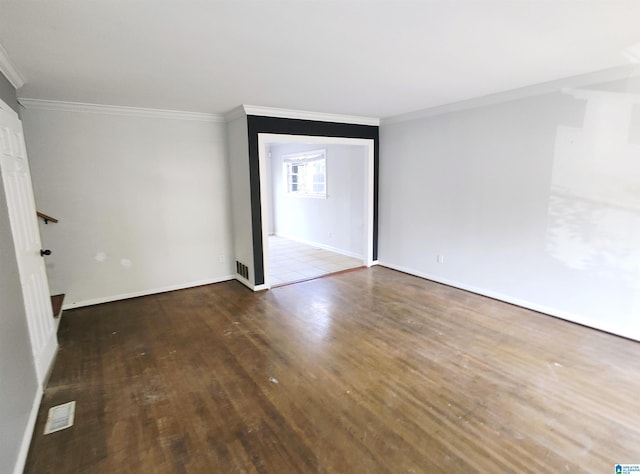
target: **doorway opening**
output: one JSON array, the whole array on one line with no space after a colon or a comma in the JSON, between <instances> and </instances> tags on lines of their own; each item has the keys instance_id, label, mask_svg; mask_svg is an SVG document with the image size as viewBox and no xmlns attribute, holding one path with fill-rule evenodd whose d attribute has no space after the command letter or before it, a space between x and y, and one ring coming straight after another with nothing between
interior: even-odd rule
<instances>
[{"instance_id":1,"label":"doorway opening","mask_svg":"<svg viewBox=\"0 0 640 474\"><path fill-rule=\"evenodd\" d=\"M258 133L260 179L260 196L262 220L262 240L266 246L263 253L264 264L265 288L308 279L344 270L373 264L374 194L374 140L367 139Z\"/></svg>"}]
</instances>

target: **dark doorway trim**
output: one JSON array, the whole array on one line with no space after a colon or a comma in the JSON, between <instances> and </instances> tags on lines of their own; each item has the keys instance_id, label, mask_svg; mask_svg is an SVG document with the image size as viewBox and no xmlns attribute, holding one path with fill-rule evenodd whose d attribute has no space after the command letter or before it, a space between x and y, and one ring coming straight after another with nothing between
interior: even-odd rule
<instances>
[{"instance_id":1,"label":"dark doorway trim","mask_svg":"<svg viewBox=\"0 0 640 474\"><path fill-rule=\"evenodd\" d=\"M257 136L261 133L351 138L370 139L374 141L373 200L373 261L377 260L378 248L378 208L379 170L379 127L377 126L281 118L247 115L248 135L252 225L252 232L255 285L263 285L265 280L263 261L263 255L264 245L262 237L262 221L260 189L259 154L259 141Z\"/></svg>"}]
</instances>

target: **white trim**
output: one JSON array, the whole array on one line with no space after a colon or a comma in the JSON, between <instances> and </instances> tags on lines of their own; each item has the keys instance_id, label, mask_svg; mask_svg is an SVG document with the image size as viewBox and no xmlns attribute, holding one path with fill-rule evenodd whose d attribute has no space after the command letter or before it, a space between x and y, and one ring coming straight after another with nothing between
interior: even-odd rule
<instances>
[{"instance_id":1,"label":"white trim","mask_svg":"<svg viewBox=\"0 0 640 474\"><path fill-rule=\"evenodd\" d=\"M235 275L234 276L235 281L236 280L248 288L252 290L254 290L254 288L255 286L248 280L241 276L237 274Z\"/></svg>"},{"instance_id":2,"label":"white trim","mask_svg":"<svg viewBox=\"0 0 640 474\"><path fill-rule=\"evenodd\" d=\"M258 154L260 197L262 231L262 246L263 274L264 280L263 285L267 289L271 289L270 272L270 257L268 236L269 226L269 217L272 211L268 205L268 189L270 189L271 177L268 172L267 157L271 155L267 153L267 144L264 140L265 134L258 134Z\"/></svg>"},{"instance_id":3,"label":"white trim","mask_svg":"<svg viewBox=\"0 0 640 474\"><path fill-rule=\"evenodd\" d=\"M259 291L268 290L270 289L270 285L267 282L267 277L265 274L265 283L259 285L255 285L248 280L239 275L235 275L234 278L249 289L255 292Z\"/></svg>"},{"instance_id":4,"label":"white trim","mask_svg":"<svg viewBox=\"0 0 640 474\"><path fill-rule=\"evenodd\" d=\"M325 136L304 135L274 134L270 133L259 133L259 141L261 136L266 143L298 143L318 145L335 144L340 145L371 146L373 149L373 139Z\"/></svg>"},{"instance_id":5,"label":"white trim","mask_svg":"<svg viewBox=\"0 0 640 474\"><path fill-rule=\"evenodd\" d=\"M9 82L13 85L15 89L19 89L23 86L25 82L21 75L16 68L10 58L7 52L0 43L0 72L2 72Z\"/></svg>"},{"instance_id":6,"label":"white trim","mask_svg":"<svg viewBox=\"0 0 640 474\"><path fill-rule=\"evenodd\" d=\"M364 199L365 206L364 215L364 237L365 255L362 259L365 266L370 267L373 261L373 234L374 196L374 139L335 137L277 134L259 133L258 138L259 163L260 175L260 195L262 218L263 264L265 281L263 285L270 289L269 266L269 252L265 250L269 234L268 216L270 212L267 208L267 192L270 178L266 172L267 150L267 143L310 143L323 145L330 144L355 145L367 148Z\"/></svg>"},{"instance_id":7,"label":"white trim","mask_svg":"<svg viewBox=\"0 0 640 474\"><path fill-rule=\"evenodd\" d=\"M42 387L38 384L37 389L32 404L31 410L24 431L16 462L14 466L13 474L19 474L23 473L31 441L33 435L43 393Z\"/></svg>"},{"instance_id":8,"label":"white trim","mask_svg":"<svg viewBox=\"0 0 640 474\"><path fill-rule=\"evenodd\" d=\"M49 339L38 355L34 362L36 365L36 372L39 384L44 387L47 381L57 354L58 347L57 334L57 330L54 324L49 335Z\"/></svg>"},{"instance_id":9,"label":"white trim","mask_svg":"<svg viewBox=\"0 0 640 474\"><path fill-rule=\"evenodd\" d=\"M374 225L375 205L376 199L374 182L375 178L375 151L374 153L375 144L374 140L368 140L367 155L367 164L365 168L365 178L364 201L365 205L364 222L365 244L365 257L363 260L366 267L370 267L373 261L374 249Z\"/></svg>"},{"instance_id":10,"label":"white trim","mask_svg":"<svg viewBox=\"0 0 640 474\"><path fill-rule=\"evenodd\" d=\"M47 371L41 384L40 384L43 391L47 389L46 388L54 368L58 353L59 346L57 338L57 328L55 328L56 337L55 338L55 351L52 358L51 357L50 363L47 369Z\"/></svg>"},{"instance_id":11,"label":"white trim","mask_svg":"<svg viewBox=\"0 0 640 474\"><path fill-rule=\"evenodd\" d=\"M248 115L257 116L265 116L269 117L297 119L327 122L343 123L376 126L380 125L380 118L358 116L335 114L315 112L297 110L257 106L247 105L243 105L244 112Z\"/></svg>"},{"instance_id":12,"label":"white trim","mask_svg":"<svg viewBox=\"0 0 640 474\"><path fill-rule=\"evenodd\" d=\"M0 110L1 110L8 113L13 117L17 119L19 119L19 117L16 111L12 109L9 105L0 98Z\"/></svg>"},{"instance_id":13,"label":"white trim","mask_svg":"<svg viewBox=\"0 0 640 474\"><path fill-rule=\"evenodd\" d=\"M625 330L626 328L615 325L602 324L602 321L597 321L572 313L547 306L538 304L530 301L512 297L502 293L462 283L419 271L409 268L380 261L378 265L439 283L512 304L547 315L583 325L627 338L640 341L640 333L630 334Z\"/></svg>"},{"instance_id":14,"label":"white trim","mask_svg":"<svg viewBox=\"0 0 640 474\"><path fill-rule=\"evenodd\" d=\"M60 111L84 113L91 113L126 116L157 118L199 121L224 123L225 119L223 115L205 113L131 107L73 102L34 99L19 97L18 102L27 109Z\"/></svg>"},{"instance_id":15,"label":"white trim","mask_svg":"<svg viewBox=\"0 0 640 474\"><path fill-rule=\"evenodd\" d=\"M207 279L184 284L173 285L165 287L154 289L115 295L87 300L76 301L63 305L63 311L69 309L82 307L111 302L127 299L174 291L223 282L233 280L236 275L227 275L225 276L211 279Z\"/></svg>"},{"instance_id":16,"label":"white trim","mask_svg":"<svg viewBox=\"0 0 640 474\"><path fill-rule=\"evenodd\" d=\"M640 69L637 65L612 68L585 74L537 84L528 86L451 103L385 118L381 119L381 126L426 118L439 115L507 102L560 91L566 88L573 88L582 87L597 83L611 81L637 75Z\"/></svg>"},{"instance_id":17,"label":"white trim","mask_svg":"<svg viewBox=\"0 0 640 474\"><path fill-rule=\"evenodd\" d=\"M360 254L328 245L287 235L286 234L276 233L275 235L286 239L301 243L326 250L343 255L361 260L364 262L364 256Z\"/></svg>"}]
</instances>

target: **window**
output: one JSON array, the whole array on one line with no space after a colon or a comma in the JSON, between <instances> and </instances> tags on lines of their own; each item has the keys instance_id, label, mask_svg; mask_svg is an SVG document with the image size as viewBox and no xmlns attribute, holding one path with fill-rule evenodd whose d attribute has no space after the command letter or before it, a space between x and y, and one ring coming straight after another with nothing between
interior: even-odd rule
<instances>
[{"instance_id":1,"label":"window","mask_svg":"<svg viewBox=\"0 0 640 474\"><path fill-rule=\"evenodd\" d=\"M300 196L315 197L326 197L326 149L307 152L292 154L284 156L284 169L286 188L287 194Z\"/></svg>"}]
</instances>

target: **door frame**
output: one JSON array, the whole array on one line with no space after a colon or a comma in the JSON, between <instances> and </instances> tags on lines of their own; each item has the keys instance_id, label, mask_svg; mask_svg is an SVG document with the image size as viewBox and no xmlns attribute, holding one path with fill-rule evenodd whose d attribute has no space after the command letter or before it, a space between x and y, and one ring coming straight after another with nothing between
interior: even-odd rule
<instances>
[{"instance_id":1,"label":"door frame","mask_svg":"<svg viewBox=\"0 0 640 474\"><path fill-rule=\"evenodd\" d=\"M42 245L36 214L35 201L22 124L15 111L8 113L4 108L0 108L1 121L0 126L4 131L3 136L14 144L8 146L12 150L8 153L2 152L2 162L0 162L0 179L3 183L2 190L6 197L9 220L14 242L14 247L31 346L38 384L43 385L51 368L58 346L55 323L53 318L46 267L41 253ZM24 161L17 171L11 168L17 163L16 158ZM19 185L25 186L23 194L18 193ZM18 185L11 181L16 176L20 177ZM8 155L14 161L6 161Z\"/></svg>"},{"instance_id":2,"label":"door frame","mask_svg":"<svg viewBox=\"0 0 640 474\"><path fill-rule=\"evenodd\" d=\"M271 184L271 178L267 171L267 144L272 143L311 143L319 145L346 145L363 147L367 151L364 166L365 179L364 202L364 263L368 268L374 264L374 222L375 198L374 191L375 143L374 139L319 136L270 133L258 133L258 145L260 188L261 228L263 247L263 264L264 278L263 289L271 288L269 272L269 263L268 240L269 232L268 217L272 211L268 207L268 189Z\"/></svg>"},{"instance_id":3,"label":"door frame","mask_svg":"<svg viewBox=\"0 0 640 474\"><path fill-rule=\"evenodd\" d=\"M373 264L377 264L378 252L378 201L379 179L379 126L364 124L289 118L261 115L246 115L248 142L251 224L252 249L254 272L252 285L254 291L266 289L264 267L264 244L262 228L262 213L260 175L259 144L258 135L262 133L301 135L315 137L331 137L373 139L374 156L373 171L373 236L372 249Z\"/></svg>"}]
</instances>

